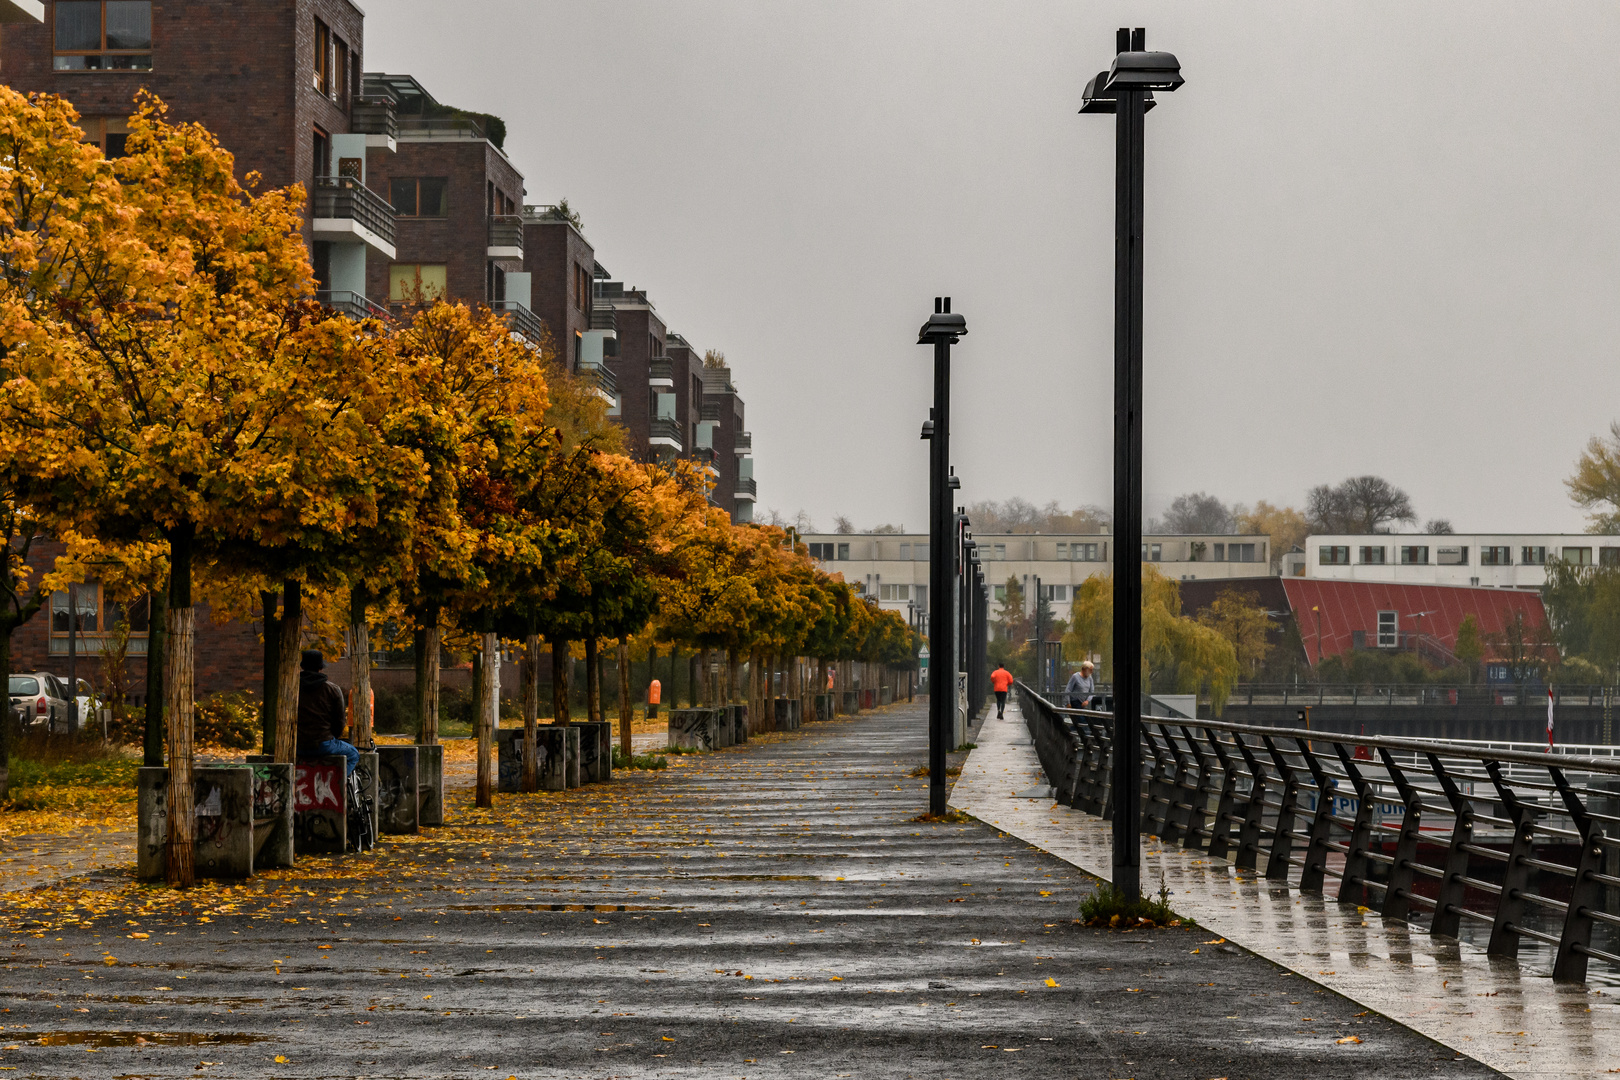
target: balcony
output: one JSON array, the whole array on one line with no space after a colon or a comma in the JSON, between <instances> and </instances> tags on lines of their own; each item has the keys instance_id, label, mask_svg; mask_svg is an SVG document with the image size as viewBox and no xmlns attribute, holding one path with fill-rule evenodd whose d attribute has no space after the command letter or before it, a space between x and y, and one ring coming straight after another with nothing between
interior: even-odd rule
<instances>
[{"instance_id":1,"label":"balcony","mask_svg":"<svg viewBox=\"0 0 1620 1080\"><path fill-rule=\"evenodd\" d=\"M360 293L340 290L324 290L316 293L316 299L319 304L357 320L374 319L392 321L393 315L389 309L373 302Z\"/></svg>"},{"instance_id":2,"label":"balcony","mask_svg":"<svg viewBox=\"0 0 1620 1080\"><path fill-rule=\"evenodd\" d=\"M617 406L619 398L619 389L615 374L604 365L590 364L581 364L577 373L580 379L611 406Z\"/></svg>"},{"instance_id":3,"label":"balcony","mask_svg":"<svg viewBox=\"0 0 1620 1080\"><path fill-rule=\"evenodd\" d=\"M718 475L718 466L717 455L712 447L695 446L688 453L688 458L713 474Z\"/></svg>"},{"instance_id":4,"label":"balcony","mask_svg":"<svg viewBox=\"0 0 1620 1080\"><path fill-rule=\"evenodd\" d=\"M398 122L394 101L390 97L374 96L361 96L355 98L351 104L350 125L352 133L368 135L367 146L379 146L394 152L397 148Z\"/></svg>"},{"instance_id":5,"label":"balcony","mask_svg":"<svg viewBox=\"0 0 1620 1080\"><path fill-rule=\"evenodd\" d=\"M734 447L736 454L740 456L749 454L752 446L751 432L744 431L736 433Z\"/></svg>"},{"instance_id":6,"label":"balcony","mask_svg":"<svg viewBox=\"0 0 1620 1080\"><path fill-rule=\"evenodd\" d=\"M428 117L417 115L399 116L397 120L399 135L413 139L473 140L482 141L486 138L484 130L476 121L469 117Z\"/></svg>"},{"instance_id":7,"label":"balcony","mask_svg":"<svg viewBox=\"0 0 1620 1080\"><path fill-rule=\"evenodd\" d=\"M661 417L654 417L650 423L649 443L654 447L669 450L676 454L680 453L683 447L681 426L672 419Z\"/></svg>"},{"instance_id":8,"label":"balcony","mask_svg":"<svg viewBox=\"0 0 1620 1080\"><path fill-rule=\"evenodd\" d=\"M336 243L362 243L387 259L395 259L395 213L387 202L353 177L321 177L316 179L313 201L312 226L315 240Z\"/></svg>"},{"instance_id":9,"label":"balcony","mask_svg":"<svg viewBox=\"0 0 1620 1080\"><path fill-rule=\"evenodd\" d=\"M735 483L735 500L753 502L757 500L757 484L753 477L739 477Z\"/></svg>"},{"instance_id":10,"label":"balcony","mask_svg":"<svg viewBox=\"0 0 1620 1080\"><path fill-rule=\"evenodd\" d=\"M512 260L522 260L524 252L524 237L523 220L520 215L496 215L489 217L487 257L491 259Z\"/></svg>"},{"instance_id":11,"label":"balcony","mask_svg":"<svg viewBox=\"0 0 1620 1080\"><path fill-rule=\"evenodd\" d=\"M704 400L701 407L701 420L719 422L723 419L724 406L722 402L717 400Z\"/></svg>"},{"instance_id":12,"label":"balcony","mask_svg":"<svg viewBox=\"0 0 1620 1080\"><path fill-rule=\"evenodd\" d=\"M489 306L494 310L507 315L513 332L523 337L532 345L537 348L542 346L545 334L544 325L541 319L525 306L515 301L495 301Z\"/></svg>"},{"instance_id":13,"label":"balcony","mask_svg":"<svg viewBox=\"0 0 1620 1080\"><path fill-rule=\"evenodd\" d=\"M673 360L666 356L652 358L649 363L649 387L673 391L675 386L674 379Z\"/></svg>"}]
</instances>

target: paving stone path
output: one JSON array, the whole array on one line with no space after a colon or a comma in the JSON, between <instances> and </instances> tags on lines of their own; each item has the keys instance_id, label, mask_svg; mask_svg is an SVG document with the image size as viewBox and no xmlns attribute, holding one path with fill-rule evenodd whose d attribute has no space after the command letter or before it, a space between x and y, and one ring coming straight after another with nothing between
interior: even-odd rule
<instances>
[{"instance_id":1,"label":"paving stone path","mask_svg":"<svg viewBox=\"0 0 1620 1080\"><path fill-rule=\"evenodd\" d=\"M209 887L178 903L162 890L132 888L124 870L75 879L94 915L17 921L0 976L1 1065L21 1076L526 1077L1302 1077L1483 1077L1489 1070L1196 928L1116 933L1073 925L1077 902L1096 882L1072 866L981 823L927 824L912 820L926 805L924 707L915 704L817 725L573 793L502 798L494 815L456 809L461 824L413 838L389 838L373 857L301 860L298 872L267 875L241 891Z\"/></svg>"}]
</instances>

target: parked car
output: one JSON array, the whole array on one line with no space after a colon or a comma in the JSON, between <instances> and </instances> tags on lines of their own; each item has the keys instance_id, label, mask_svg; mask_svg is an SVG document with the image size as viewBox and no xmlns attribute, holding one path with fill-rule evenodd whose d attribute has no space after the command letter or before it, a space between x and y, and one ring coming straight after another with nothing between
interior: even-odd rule
<instances>
[{"instance_id":1,"label":"parked car","mask_svg":"<svg viewBox=\"0 0 1620 1080\"><path fill-rule=\"evenodd\" d=\"M64 682L47 672L11 674L9 682L9 701L24 730L43 730L49 733L68 732L71 714L67 688Z\"/></svg>"}]
</instances>

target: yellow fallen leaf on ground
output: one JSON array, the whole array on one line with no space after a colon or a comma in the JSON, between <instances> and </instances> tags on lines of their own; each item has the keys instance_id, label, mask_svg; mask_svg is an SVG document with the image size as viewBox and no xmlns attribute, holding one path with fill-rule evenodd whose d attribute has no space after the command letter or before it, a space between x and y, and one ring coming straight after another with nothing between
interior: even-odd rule
<instances>
[{"instance_id":1,"label":"yellow fallen leaf on ground","mask_svg":"<svg viewBox=\"0 0 1620 1080\"><path fill-rule=\"evenodd\" d=\"M1060 985L1054 978L1048 977L1045 981L1046 986L1055 988Z\"/></svg>"},{"instance_id":2,"label":"yellow fallen leaf on ground","mask_svg":"<svg viewBox=\"0 0 1620 1080\"><path fill-rule=\"evenodd\" d=\"M666 1036L662 1037L663 1041L675 1041L673 1038Z\"/></svg>"},{"instance_id":3,"label":"yellow fallen leaf on ground","mask_svg":"<svg viewBox=\"0 0 1620 1080\"><path fill-rule=\"evenodd\" d=\"M275 1055L274 1062L278 1064L283 1064L288 1063L288 1059L283 1055Z\"/></svg>"},{"instance_id":4,"label":"yellow fallen leaf on ground","mask_svg":"<svg viewBox=\"0 0 1620 1080\"><path fill-rule=\"evenodd\" d=\"M1339 1044L1358 1044L1363 1041L1358 1036L1353 1035L1335 1040Z\"/></svg>"},{"instance_id":5,"label":"yellow fallen leaf on ground","mask_svg":"<svg viewBox=\"0 0 1620 1080\"><path fill-rule=\"evenodd\" d=\"M843 981L842 977L834 976L830 977L829 981Z\"/></svg>"}]
</instances>

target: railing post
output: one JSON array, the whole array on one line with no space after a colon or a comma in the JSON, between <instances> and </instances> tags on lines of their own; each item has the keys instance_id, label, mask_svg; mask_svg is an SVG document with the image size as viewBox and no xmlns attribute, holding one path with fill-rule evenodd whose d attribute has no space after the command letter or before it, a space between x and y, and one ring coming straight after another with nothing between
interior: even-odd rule
<instances>
[{"instance_id":1,"label":"railing post","mask_svg":"<svg viewBox=\"0 0 1620 1080\"><path fill-rule=\"evenodd\" d=\"M1400 832L1391 866L1389 883L1380 911L1386 918L1409 919L1410 901L1415 872L1412 868L1416 861L1416 853L1423 806L1421 795L1413 788L1386 748L1378 747L1385 767L1402 798L1405 809Z\"/></svg>"},{"instance_id":2,"label":"railing post","mask_svg":"<svg viewBox=\"0 0 1620 1080\"><path fill-rule=\"evenodd\" d=\"M1266 774L1253 752L1237 732L1232 732L1233 740L1243 757L1252 781L1238 838L1238 851L1233 865L1240 869L1257 869L1257 862L1260 851L1260 839L1265 802Z\"/></svg>"},{"instance_id":3,"label":"railing post","mask_svg":"<svg viewBox=\"0 0 1620 1080\"><path fill-rule=\"evenodd\" d=\"M1370 897L1367 884L1370 862L1368 858L1372 829L1372 817L1375 807L1370 784L1361 773L1342 742L1334 742L1335 749L1357 795L1357 810L1347 847L1345 866L1336 902L1364 905Z\"/></svg>"},{"instance_id":4,"label":"railing post","mask_svg":"<svg viewBox=\"0 0 1620 1080\"><path fill-rule=\"evenodd\" d=\"M1593 922L1590 911L1601 910L1602 886L1592 876L1601 871L1603 833L1596 819L1591 816L1558 767L1548 765L1548 770L1582 839L1582 848L1577 862L1565 920L1553 967L1554 982L1585 982Z\"/></svg>"},{"instance_id":5,"label":"railing post","mask_svg":"<svg viewBox=\"0 0 1620 1080\"><path fill-rule=\"evenodd\" d=\"M1166 725L1162 723L1157 725L1168 749L1175 760L1174 781L1172 785L1172 797L1169 812L1173 820L1176 840L1185 847L1194 811L1197 786L1195 767L1177 743L1175 733Z\"/></svg>"},{"instance_id":6,"label":"railing post","mask_svg":"<svg viewBox=\"0 0 1620 1080\"><path fill-rule=\"evenodd\" d=\"M1426 753L1431 767L1454 813L1454 823L1435 909L1429 931L1432 936L1456 937L1460 926L1460 912L1465 896L1469 854L1464 845L1472 844L1474 816L1471 800L1463 796L1435 753Z\"/></svg>"},{"instance_id":7,"label":"railing post","mask_svg":"<svg viewBox=\"0 0 1620 1080\"><path fill-rule=\"evenodd\" d=\"M1103 809L1102 815L1103 820L1111 820L1114 814L1113 755L1112 737L1113 731L1112 725L1105 725L1099 722L1093 729L1097 736L1102 749L1104 773L1102 787Z\"/></svg>"},{"instance_id":8,"label":"railing post","mask_svg":"<svg viewBox=\"0 0 1620 1080\"><path fill-rule=\"evenodd\" d=\"M1275 830L1265 876L1269 880L1287 880L1290 858L1294 839L1293 832L1296 815L1298 784L1295 771L1286 761L1271 736L1265 734L1262 738L1278 771L1283 787Z\"/></svg>"},{"instance_id":9,"label":"railing post","mask_svg":"<svg viewBox=\"0 0 1620 1080\"><path fill-rule=\"evenodd\" d=\"M1142 739L1146 744L1152 760L1145 794L1147 805L1143 815L1143 823L1145 830L1158 837L1163 844L1173 842L1171 814L1174 808L1174 795L1173 784L1167 777L1167 769L1157 741L1148 725L1143 724L1140 729Z\"/></svg>"},{"instance_id":10,"label":"railing post","mask_svg":"<svg viewBox=\"0 0 1620 1080\"><path fill-rule=\"evenodd\" d=\"M1103 788L1099 778L1101 772L1106 770L1106 755L1088 718L1081 718L1076 727L1085 746L1085 757L1082 770L1082 784L1080 801L1084 804L1079 808L1098 816L1103 813Z\"/></svg>"},{"instance_id":11,"label":"railing post","mask_svg":"<svg viewBox=\"0 0 1620 1080\"><path fill-rule=\"evenodd\" d=\"M1214 770L1211 764L1210 756L1188 726L1182 724L1180 728L1188 748L1195 758L1196 781L1191 798L1186 832L1183 842L1183 847L1203 850L1209 846L1211 836L1209 803L1218 793L1212 786Z\"/></svg>"},{"instance_id":12,"label":"railing post","mask_svg":"<svg viewBox=\"0 0 1620 1080\"><path fill-rule=\"evenodd\" d=\"M1299 887L1302 892L1322 892L1325 878L1325 869L1330 849L1327 845L1333 823L1334 788L1310 746L1303 744L1302 753L1317 788L1317 805L1312 821ZM1334 741L1335 748L1343 745Z\"/></svg>"},{"instance_id":13,"label":"railing post","mask_svg":"<svg viewBox=\"0 0 1620 1080\"><path fill-rule=\"evenodd\" d=\"M1484 763L1504 809L1513 822L1513 838L1508 854L1500 895L1487 950L1487 954L1509 957L1517 956L1520 939L1517 929L1528 903L1523 894L1530 888L1531 867L1524 865L1524 859L1532 857L1533 847L1535 805L1521 801L1504 780L1499 762L1491 761Z\"/></svg>"},{"instance_id":14,"label":"railing post","mask_svg":"<svg viewBox=\"0 0 1620 1080\"><path fill-rule=\"evenodd\" d=\"M1205 728L1205 736L1218 761L1223 774L1214 822L1212 824L1207 851L1212 858L1228 858L1232 850L1231 835L1232 819L1235 815L1236 790L1238 773L1229 756L1214 730Z\"/></svg>"}]
</instances>

